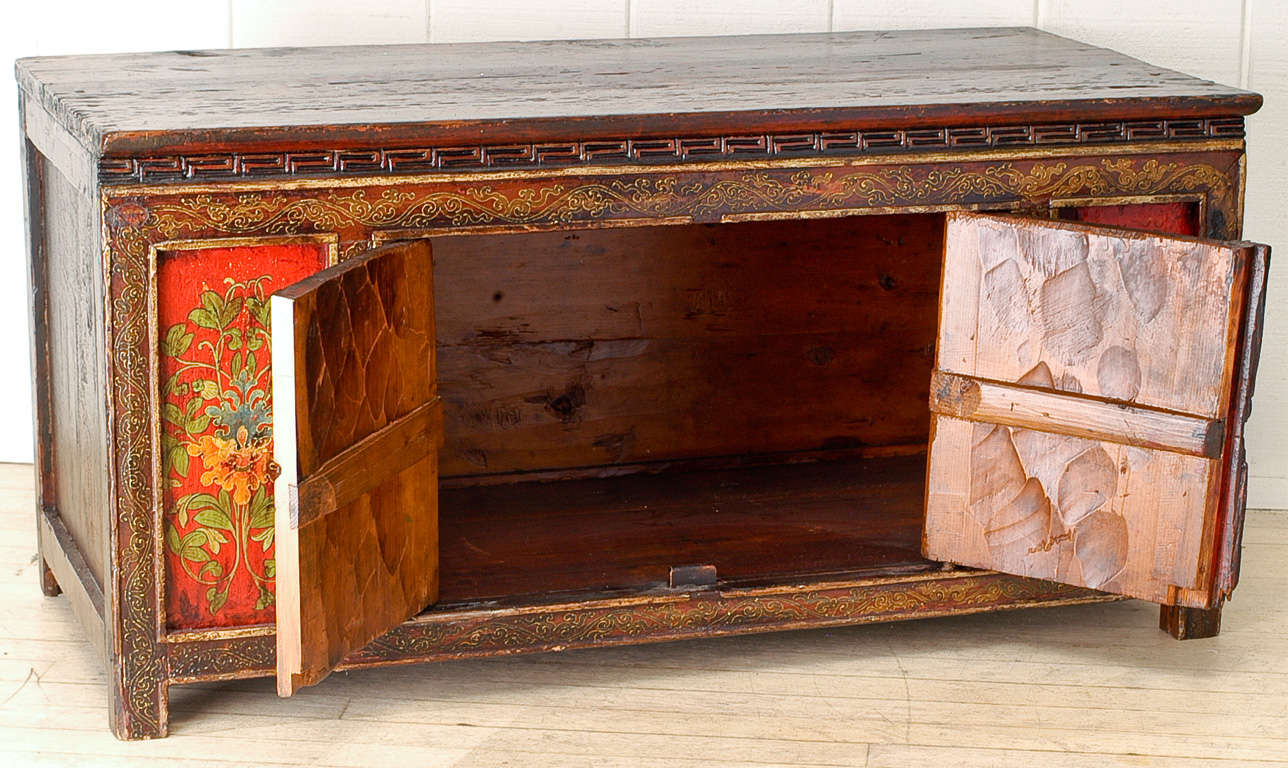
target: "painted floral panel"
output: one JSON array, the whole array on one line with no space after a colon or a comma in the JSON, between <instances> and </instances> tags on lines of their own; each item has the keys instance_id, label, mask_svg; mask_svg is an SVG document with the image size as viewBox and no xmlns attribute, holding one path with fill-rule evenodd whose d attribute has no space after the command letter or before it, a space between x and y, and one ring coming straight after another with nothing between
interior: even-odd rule
<instances>
[{"instance_id":1,"label":"painted floral panel","mask_svg":"<svg viewBox=\"0 0 1288 768\"><path fill-rule=\"evenodd\" d=\"M157 265L164 534L167 567L166 606L169 627L198 628L273 622L274 603L272 418L268 295L327 266L327 247L321 244L276 244L164 252Z\"/></svg>"}]
</instances>

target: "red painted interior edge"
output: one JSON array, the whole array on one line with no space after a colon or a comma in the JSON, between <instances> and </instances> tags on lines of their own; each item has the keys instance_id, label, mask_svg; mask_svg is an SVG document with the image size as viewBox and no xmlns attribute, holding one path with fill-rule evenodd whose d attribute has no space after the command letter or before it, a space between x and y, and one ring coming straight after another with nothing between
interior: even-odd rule
<instances>
[{"instance_id":1,"label":"red painted interior edge","mask_svg":"<svg viewBox=\"0 0 1288 768\"><path fill-rule=\"evenodd\" d=\"M1166 203L1146 203L1119 205L1085 206L1066 209L1061 212L1065 218L1085 223L1121 227L1167 234L1197 237L1203 235L1198 204L1193 202L1170 202Z\"/></svg>"}]
</instances>

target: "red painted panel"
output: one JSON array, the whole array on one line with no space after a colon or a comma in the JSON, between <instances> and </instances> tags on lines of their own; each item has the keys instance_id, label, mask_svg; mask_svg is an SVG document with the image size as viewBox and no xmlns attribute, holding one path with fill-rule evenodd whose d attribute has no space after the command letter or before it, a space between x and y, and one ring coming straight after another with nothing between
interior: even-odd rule
<instances>
[{"instance_id":1,"label":"red painted panel","mask_svg":"<svg viewBox=\"0 0 1288 768\"><path fill-rule=\"evenodd\" d=\"M1196 236L1200 235L1200 226L1197 203L1189 202L1149 203L1081 207L1068 209L1066 218L1087 223L1108 225L1169 234Z\"/></svg>"},{"instance_id":2,"label":"red painted panel","mask_svg":"<svg viewBox=\"0 0 1288 768\"><path fill-rule=\"evenodd\" d=\"M272 441L268 295L327 266L327 248L319 243L246 246L165 252L158 258L157 273L164 523L167 576L165 588L168 625L175 628L197 628L265 623L274 621L273 498L270 471Z\"/></svg>"}]
</instances>

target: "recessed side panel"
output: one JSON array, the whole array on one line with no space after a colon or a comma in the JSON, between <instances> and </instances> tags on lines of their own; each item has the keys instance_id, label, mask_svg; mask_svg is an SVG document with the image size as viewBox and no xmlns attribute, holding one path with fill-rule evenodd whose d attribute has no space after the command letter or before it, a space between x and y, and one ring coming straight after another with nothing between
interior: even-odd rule
<instances>
[{"instance_id":1,"label":"recessed side panel","mask_svg":"<svg viewBox=\"0 0 1288 768\"><path fill-rule=\"evenodd\" d=\"M271 623L274 619L275 584L274 508L271 472L273 430L268 295L328 266L331 248L323 241L299 241L222 245L213 240L198 247L159 248L156 257L156 318L162 522L166 569L165 601L167 626L172 629L197 629Z\"/></svg>"},{"instance_id":2,"label":"recessed side panel","mask_svg":"<svg viewBox=\"0 0 1288 768\"><path fill-rule=\"evenodd\" d=\"M1179 200L1170 202L1107 204L1089 203L1084 205L1060 205L1056 210L1061 219L1085 223L1128 228L1151 232L1188 236L1204 236L1202 221L1202 203L1197 200Z\"/></svg>"}]
</instances>

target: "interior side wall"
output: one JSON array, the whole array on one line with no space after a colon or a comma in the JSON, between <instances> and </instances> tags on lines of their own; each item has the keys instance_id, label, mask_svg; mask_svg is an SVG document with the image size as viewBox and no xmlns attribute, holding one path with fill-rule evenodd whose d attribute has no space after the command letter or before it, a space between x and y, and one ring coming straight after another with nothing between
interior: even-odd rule
<instances>
[{"instance_id":1,"label":"interior side wall","mask_svg":"<svg viewBox=\"0 0 1288 768\"><path fill-rule=\"evenodd\" d=\"M442 472L450 476L838 448L923 447L929 427L926 402L935 331L943 223L939 215L902 215L437 238L434 242L441 392L447 406Z\"/></svg>"}]
</instances>

